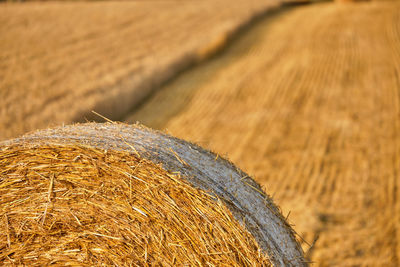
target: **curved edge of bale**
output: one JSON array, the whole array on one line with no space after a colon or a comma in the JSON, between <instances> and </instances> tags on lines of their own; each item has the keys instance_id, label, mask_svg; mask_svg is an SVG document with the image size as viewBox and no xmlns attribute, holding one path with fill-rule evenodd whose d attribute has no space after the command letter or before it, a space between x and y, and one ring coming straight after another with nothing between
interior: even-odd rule
<instances>
[{"instance_id":1,"label":"curved edge of bale","mask_svg":"<svg viewBox=\"0 0 400 267\"><path fill-rule=\"evenodd\" d=\"M252 178L228 161L196 145L173 137L161 132L152 130L140 125L130 125L115 123L98 124L94 123L85 123L38 131L19 138L0 143L0 145L10 145L18 143L31 144L69 144L74 143L87 145L102 149L110 149L120 151L130 151L155 163L161 164L164 169L171 172L178 172L194 186L206 191L212 191L223 200L232 213L236 220L242 223L256 239L260 246L268 255L274 265L281 266L307 266L302 250L296 239L293 231L271 199Z\"/></svg>"}]
</instances>

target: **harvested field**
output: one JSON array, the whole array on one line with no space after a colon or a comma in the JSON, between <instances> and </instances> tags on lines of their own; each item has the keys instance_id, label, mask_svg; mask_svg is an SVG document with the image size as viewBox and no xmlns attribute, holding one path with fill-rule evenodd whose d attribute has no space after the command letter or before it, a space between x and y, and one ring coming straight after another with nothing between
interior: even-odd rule
<instances>
[{"instance_id":1,"label":"harvested field","mask_svg":"<svg viewBox=\"0 0 400 267\"><path fill-rule=\"evenodd\" d=\"M233 6L228 0L186 1L175 0L167 1L146 1L45 2L23 3L0 3L0 139L10 138L34 129L75 121L84 121L85 116L90 119L90 110L94 109L113 119L119 118L152 89L171 77L184 68L206 57L225 42L227 37L240 26L271 7L278 5L279 1L249 0L237 0Z\"/></svg>"},{"instance_id":2,"label":"harvested field","mask_svg":"<svg viewBox=\"0 0 400 267\"><path fill-rule=\"evenodd\" d=\"M303 254L291 228L272 201L250 177L228 161L195 145L137 125L131 126L119 124L97 124L91 123L44 130L16 139L0 143L0 227L0 264L46 265L51 264L74 265L114 265L215 266L305 266Z\"/></svg>"},{"instance_id":3,"label":"harvested field","mask_svg":"<svg viewBox=\"0 0 400 267\"><path fill-rule=\"evenodd\" d=\"M317 266L399 266L400 260L400 2L370 2L345 4L325 3L284 10L259 23L221 55L207 63L186 73L166 86L126 120L130 122L138 120L151 127L166 128L171 134L200 144L222 155L228 155L233 162L253 175L282 208L297 232L301 234L310 245L303 242L303 247Z\"/></svg>"}]
</instances>

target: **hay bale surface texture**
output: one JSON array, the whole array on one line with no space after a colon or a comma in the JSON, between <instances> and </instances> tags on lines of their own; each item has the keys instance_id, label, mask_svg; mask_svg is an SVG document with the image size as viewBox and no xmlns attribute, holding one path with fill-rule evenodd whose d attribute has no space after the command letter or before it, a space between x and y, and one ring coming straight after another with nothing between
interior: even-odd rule
<instances>
[{"instance_id":1,"label":"hay bale surface texture","mask_svg":"<svg viewBox=\"0 0 400 267\"><path fill-rule=\"evenodd\" d=\"M292 230L272 201L251 178L226 160L195 145L138 125L86 123L39 131L19 138L0 143L0 264L16 264L39 265L51 264L76 265L173 265L278 266L305 266L304 257Z\"/></svg>"}]
</instances>

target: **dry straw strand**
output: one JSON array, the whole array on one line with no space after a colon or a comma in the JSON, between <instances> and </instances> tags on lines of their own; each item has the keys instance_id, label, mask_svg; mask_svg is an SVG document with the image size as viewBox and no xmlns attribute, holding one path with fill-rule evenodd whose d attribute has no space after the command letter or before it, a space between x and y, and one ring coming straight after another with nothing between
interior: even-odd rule
<instances>
[{"instance_id":1,"label":"dry straw strand","mask_svg":"<svg viewBox=\"0 0 400 267\"><path fill-rule=\"evenodd\" d=\"M132 264L146 265L151 264L231 265L278 266L306 266L303 253L295 238L295 233L270 198L255 181L231 163L213 153L195 145L139 125L127 125L113 122L104 124L86 123L39 131L20 138L0 143L0 184L0 208L9 218L11 248L1 247L0 261L45 264L52 262L63 264L115 264L119 265ZM12 245L17 241L22 241L23 246ZM7 236L0 236L6 245Z\"/></svg>"},{"instance_id":2,"label":"dry straw strand","mask_svg":"<svg viewBox=\"0 0 400 267\"><path fill-rule=\"evenodd\" d=\"M14 145L0 151L1 164L0 201L0 209L4 219L0 225L1 232L0 263L5 264L14 263L32 265L40 265L53 263L74 265L109 264L119 265L136 264L175 264L247 266L270 266L268 257L260 249L251 234L238 223L220 200L215 203L215 197L193 187L181 178L165 171L153 163L126 152L104 151L86 146L68 145L58 145L23 147ZM34 168L21 168L24 164ZM36 217L41 215L41 220L37 222ZM55 151L57 157L52 156Z\"/></svg>"}]
</instances>

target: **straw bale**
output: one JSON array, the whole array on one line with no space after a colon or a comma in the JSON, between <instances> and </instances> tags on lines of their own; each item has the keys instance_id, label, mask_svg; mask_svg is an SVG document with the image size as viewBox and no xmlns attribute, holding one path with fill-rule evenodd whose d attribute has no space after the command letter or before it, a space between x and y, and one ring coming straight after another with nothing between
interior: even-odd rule
<instances>
[{"instance_id":1,"label":"straw bale","mask_svg":"<svg viewBox=\"0 0 400 267\"><path fill-rule=\"evenodd\" d=\"M0 263L27 264L103 264L126 265L130 264L195 265L208 265L289 266L306 266L302 251L295 238L294 233L272 201L251 178L228 161L195 145L137 125L86 123L39 131L20 138L0 143Z\"/></svg>"}]
</instances>

